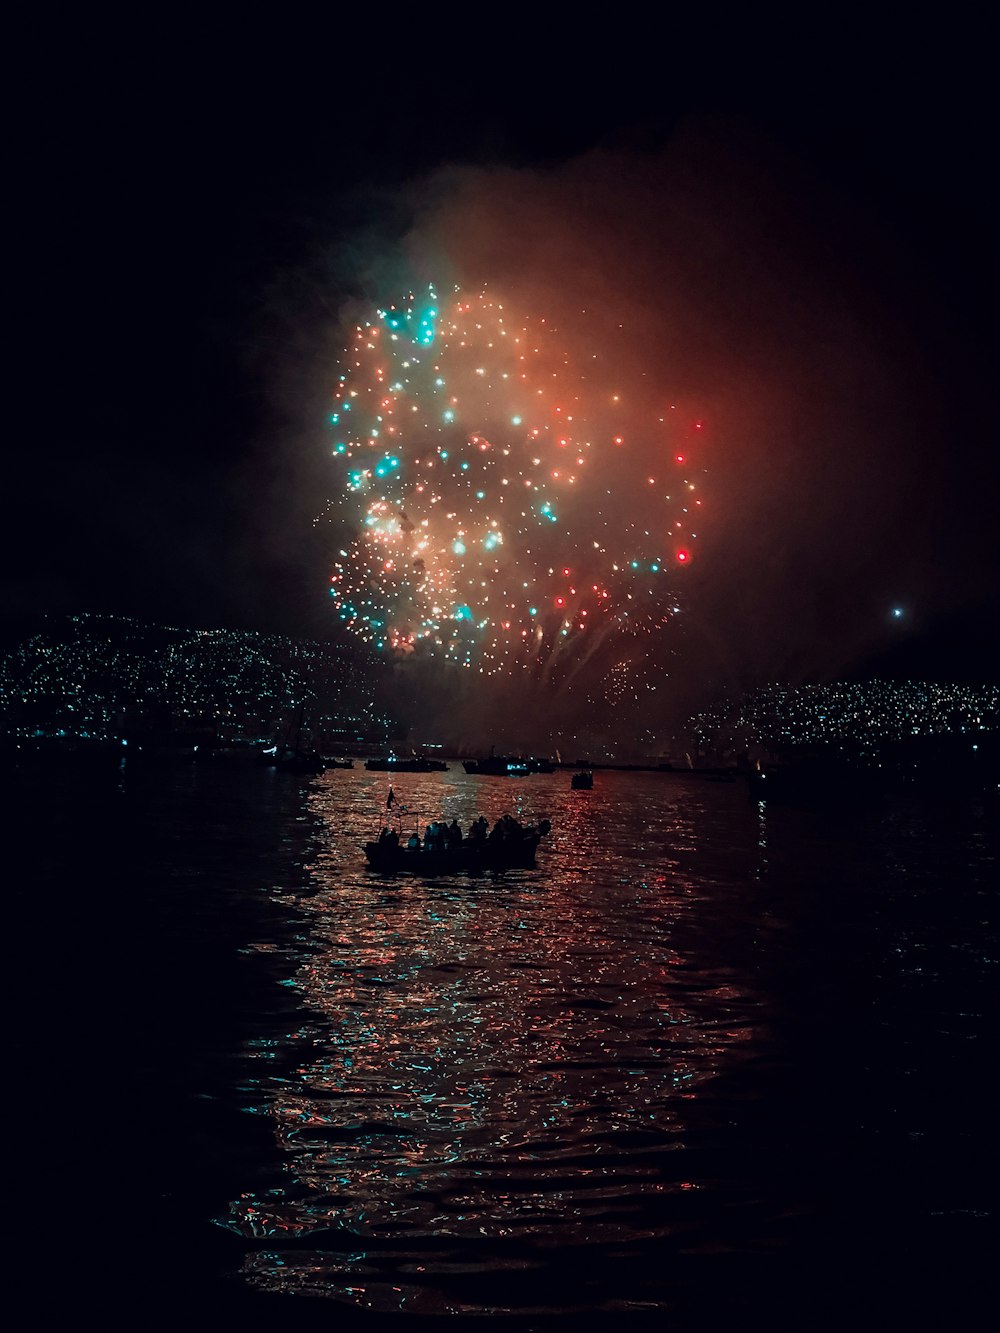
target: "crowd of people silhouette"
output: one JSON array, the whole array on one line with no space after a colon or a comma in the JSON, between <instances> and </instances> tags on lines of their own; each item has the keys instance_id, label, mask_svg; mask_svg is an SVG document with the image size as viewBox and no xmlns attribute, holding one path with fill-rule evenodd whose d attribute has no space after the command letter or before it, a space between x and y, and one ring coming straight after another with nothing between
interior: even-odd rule
<instances>
[{"instance_id":1,"label":"crowd of people silhouette","mask_svg":"<svg viewBox=\"0 0 1000 1333\"><path fill-rule=\"evenodd\" d=\"M415 827L405 843L407 850L416 851L440 852L460 846L465 842L475 845L517 843L537 833L547 833L550 826L546 819L539 825L525 825L509 814L504 814L491 826L482 814L470 823L467 833L463 831L457 820L453 818L450 823L435 820L425 827L423 840ZM384 825L377 840L381 846L396 847L400 846L400 835L394 828Z\"/></svg>"}]
</instances>

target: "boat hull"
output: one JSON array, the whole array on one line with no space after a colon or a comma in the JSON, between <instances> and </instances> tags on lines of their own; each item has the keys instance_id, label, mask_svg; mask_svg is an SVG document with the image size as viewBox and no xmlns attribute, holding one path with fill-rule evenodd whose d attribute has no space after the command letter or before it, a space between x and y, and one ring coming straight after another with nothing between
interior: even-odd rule
<instances>
[{"instance_id":1,"label":"boat hull","mask_svg":"<svg viewBox=\"0 0 1000 1333\"><path fill-rule=\"evenodd\" d=\"M372 759L365 762L365 770L392 773L417 773L440 772L448 771L448 765L444 761L430 760L406 760L396 761Z\"/></svg>"},{"instance_id":2,"label":"boat hull","mask_svg":"<svg viewBox=\"0 0 1000 1333\"><path fill-rule=\"evenodd\" d=\"M532 834L513 843L475 843L468 841L453 847L439 850L412 849L375 842L366 843L364 851L370 868L385 873L408 873L423 876L433 876L445 874L478 874L514 869L529 869L535 866L535 854L541 838L541 834Z\"/></svg>"},{"instance_id":3,"label":"boat hull","mask_svg":"<svg viewBox=\"0 0 1000 1333\"><path fill-rule=\"evenodd\" d=\"M492 756L486 759L463 761L463 768L467 774L493 776L521 776L533 773L552 773L555 766L546 760L531 758L526 759L512 756Z\"/></svg>"}]
</instances>

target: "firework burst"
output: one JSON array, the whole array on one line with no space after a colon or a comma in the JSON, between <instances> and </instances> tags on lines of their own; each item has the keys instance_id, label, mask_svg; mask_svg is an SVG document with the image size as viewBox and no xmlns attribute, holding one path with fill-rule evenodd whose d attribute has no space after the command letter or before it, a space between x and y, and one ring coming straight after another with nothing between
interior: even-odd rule
<instances>
[{"instance_id":1,"label":"firework burst","mask_svg":"<svg viewBox=\"0 0 1000 1333\"><path fill-rule=\"evenodd\" d=\"M487 674L524 672L559 684L576 675L613 643L662 632L679 610L678 578L696 546L701 507L699 449L701 423L680 422L664 387L651 385L629 356L622 329L614 329L614 356L608 353L609 331L584 312L569 344L544 318L520 316L490 294L455 294L445 303L431 290L358 324L344 360L330 422L340 486L331 507L346 538L334 561L330 589L341 620L378 650L397 655L429 655Z\"/></svg>"}]
</instances>

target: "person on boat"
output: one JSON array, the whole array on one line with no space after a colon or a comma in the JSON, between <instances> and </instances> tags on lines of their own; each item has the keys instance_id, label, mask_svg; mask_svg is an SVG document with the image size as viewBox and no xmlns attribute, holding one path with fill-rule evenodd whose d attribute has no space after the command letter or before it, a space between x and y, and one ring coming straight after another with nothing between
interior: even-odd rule
<instances>
[{"instance_id":1,"label":"person on boat","mask_svg":"<svg viewBox=\"0 0 1000 1333\"><path fill-rule=\"evenodd\" d=\"M418 832L415 830L410 836L407 843L407 850L419 851L421 847L420 838Z\"/></svg>"},{"instance_id":2,"label":"person on boat","mask_svg":"<svg viewBox=\"0 0 1000 1333\"><path fill-rule=\"evenodd\" d=\"M446 840L449 847L459 846L463 840L463 836L462 829L454 817L446 831Z\"/></svg>"},{"instance_id":3,"label":"person on boat","mask_svg":"<svg viewBox=\"0 0 1000 1333\"><path fill-rule=\"evenodd\" d=\"M495 822L488 836L488 841L495 844L504 841L507 835L506 829L502 818Z\"/></svg>"},{"instance_id":4,"label":"person on boat","mask_svg":"<svg viewBox=\"0 0 1000 1333\"><path fill-rule=\"evenodd\" d=\"M487 822L483 816L479 816L470 824L469 838L472 842L481 843L485 841L487 836Z\"/></svg>"},{"instance_id":5,"label":"person on boat","mask_svg":"<svg viewBox=\"0 0 1000 1333\"><path fill-rule=\"evenodd\" d=\"M508 836L512 842L521 842L530 836L531 831L529 827L524 825L516 818L510 817L510 822L508 828Z\"/></svg>"}]
</instances>

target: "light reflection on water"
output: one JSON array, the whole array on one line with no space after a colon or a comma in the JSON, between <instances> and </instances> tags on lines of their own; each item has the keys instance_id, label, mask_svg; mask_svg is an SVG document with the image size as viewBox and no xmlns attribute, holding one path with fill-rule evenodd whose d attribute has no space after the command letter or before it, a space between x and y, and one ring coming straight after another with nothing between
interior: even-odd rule
<instances>
[{"instance_id":1,"label":"light reflection on water","mask_svg":"<svg viewBox=\"0 0 1000 1333\"><path fill-rule=\"evenodd\" d=\"M313 785L308 804L327 832L311 867L312 892L293 904L309 924L286 962L305 1017L279 1046L280 1077L264 1082L257 1112L272 1117L282 1175L233 1202L225 1226L259 1242L244 1266L250 1283L265 1290L328 1295L374 1309L421 1312L630 1309L656 1302L630 1267L630 1254L660 1242L674 1255L702 1243L705 1213L746 1206L747 1183L728 1180L709 1148L725 1118L711 1091L727 1070L768 1059L768 1001L753 977L754 933L766 928L767 906L752 892L766 846L761 813L741 787L715 788L652 774L597 774L593 792L572 792L567 773L501 780L450 774L394 778L396 800L416 821L514 814L554 824L534 869L478 878L382 878L366 870L360 846L378 827L388 785L385 775L329 772ZM595 1268L568 1285L560 1268L570 1250ZM767 1206L758 1202L753 1244L768 1245Z\"/></svg>"},{"instance_id":2,"label":"light reflection on water","mask_svg":"<svg viewBox=\"0 0 1000 1333\"><path fill-rule=\"evenodd\" d=\"M744 787L673 775L597 773L593 792L571 792L568 773L506 781L451 774L397 780L396 795L426 818L519 812L554 821L534 871L476 880L391 881L365 871L360 847L383 815L387 779L357 770L303 780L255 765L132 765L111 774L82 762L14 771L5 806L12 831L7 963L17 1004L9 1061L21 1115L9 1164L30 1300L65 1297L76 1318L81 1290L129 1311L172 1304L175 1318L270 1328L287 1314L298 1328L387 1324L397 1312L425 1311L427 1328L445 1311L514 1312L517 1329L585 1327L581 1314L650 1310L673 1329L733 1328L766 1315L769 1328L848 1328L862 1310L889 1326L973 1327L986 1303L996 1216L998 878L998 795L954 792L947 772L921 792L787 805L751 802Z\"/></svg>"}]
</instances>

